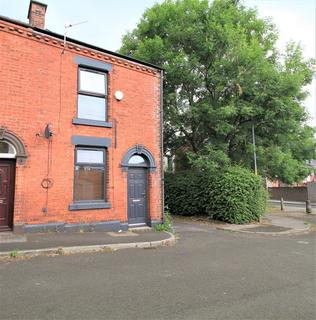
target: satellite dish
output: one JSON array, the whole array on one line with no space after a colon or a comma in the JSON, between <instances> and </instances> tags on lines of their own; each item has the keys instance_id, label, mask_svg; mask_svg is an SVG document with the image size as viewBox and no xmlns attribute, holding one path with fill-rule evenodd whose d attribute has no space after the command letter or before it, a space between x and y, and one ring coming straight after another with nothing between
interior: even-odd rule
<instances>
[{"instance_id":1,"label":"satellite dish","mask_svg":"<svg viewBox=\"0 0 316 320\"><path fill-rule=\"evenodd\" d=\"M51 124L47 124L46 129L45 127L44 134L45 138L49 139L53 134L52 130L52 126Z\"/></svg>"}]
</instances>

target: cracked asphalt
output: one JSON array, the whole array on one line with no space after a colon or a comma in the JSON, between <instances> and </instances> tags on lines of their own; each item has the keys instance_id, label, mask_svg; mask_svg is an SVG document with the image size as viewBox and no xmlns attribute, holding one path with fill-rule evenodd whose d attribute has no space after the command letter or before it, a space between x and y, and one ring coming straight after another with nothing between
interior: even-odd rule
<instances>
[{"instance_id":1,"label":"cracked asphalt","mask_svg":"<svg viewBox=\"0 0 316 320\"><path fill-rule=\"evenodd\" d=\"M216 230L216 226L199 222L192 222L178 220L174 226L180 241L174 246L148 250L140 249L130 249L113 252L82 254L66 256L42 257L20 260L0 261L0 316L1 320L12 319L152 319L202 319L281 320L304 320L316 318L315 265L315 233L275 237Z\"/></svg>"}]
</instances>

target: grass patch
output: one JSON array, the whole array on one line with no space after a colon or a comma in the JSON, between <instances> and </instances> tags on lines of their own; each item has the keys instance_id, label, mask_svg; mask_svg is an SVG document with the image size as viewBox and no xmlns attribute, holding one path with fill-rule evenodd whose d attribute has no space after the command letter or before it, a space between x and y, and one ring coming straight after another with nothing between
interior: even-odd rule
<instances>
[{"instance_id":1,"label":"grass patch","mask_svg":"<svg viewBox=\"0 0 316 320\"><path fill-rule=\"evenodd\" d=\"M164 223L155 225L154 227L155 231L162 232L162 231L173 232L172 225L171 216L170 218L170 214L167 210L164 215Z\"/></svg>"},{"instance_id":2,"label":"grass patch","mask_svg":"<svg viewBox=\"0 0 316 320\"><path fill-rule=\"evenodd\" d=\"M12 258L16 258L18 255L18 251L16 250L14 250L10 252L10 257Z\"/></svg>"}]
</instances>

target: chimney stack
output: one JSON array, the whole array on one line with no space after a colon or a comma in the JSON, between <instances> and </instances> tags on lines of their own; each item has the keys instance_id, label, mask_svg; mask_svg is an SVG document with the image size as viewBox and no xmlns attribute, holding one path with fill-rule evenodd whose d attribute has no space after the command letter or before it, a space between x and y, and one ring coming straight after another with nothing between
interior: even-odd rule
<instances>
[{"instance_id":1,"label":"chimney stack","mask_svg":"<svg viewBox=\"0 0 316 320\"><path fill-rule=\"evenodd\" d=\"M33 27L35 27L43 29L45 28L45 15L47 7L47 5L43 3L37 1L31 0L29 6L28 14L29 24Z\"/></svg>"}]
</instances>

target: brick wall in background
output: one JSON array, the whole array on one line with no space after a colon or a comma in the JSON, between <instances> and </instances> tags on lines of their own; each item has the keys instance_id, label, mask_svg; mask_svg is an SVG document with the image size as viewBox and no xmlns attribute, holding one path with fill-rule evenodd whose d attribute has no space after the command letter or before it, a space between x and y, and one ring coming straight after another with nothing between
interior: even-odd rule
<instances>
[{"instance_id":1,"label":"brick wall in background","mask_svg":"<svg viewBox=\"0 0 316 320\"><path fill-rule=\"evenodd\" d=\"M275 200L280 200L282 197L284 201L304 202L308 200L308 196L307 187L305 186L303 187L274 187L268 188L269 194L270 199Z\"/></svg>"}]
</instances>

